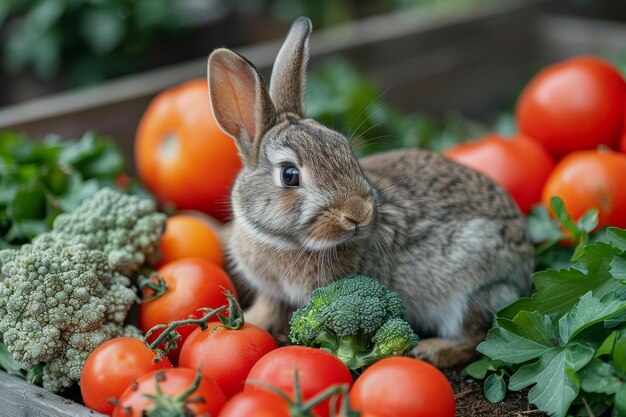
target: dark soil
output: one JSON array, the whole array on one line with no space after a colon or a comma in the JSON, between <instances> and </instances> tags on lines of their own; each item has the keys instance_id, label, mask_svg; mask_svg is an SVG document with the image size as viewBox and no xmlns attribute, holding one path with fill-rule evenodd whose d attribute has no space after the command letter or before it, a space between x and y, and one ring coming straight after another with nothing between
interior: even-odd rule
<instances>
[{"instance_id":1,"label":"dark soil","mask_svg":"<svg viewBox=\"0 0 626 417\"><path fill-rule=\"evenodd\" d=\"M462 369L445 370L444 372L451 382L457 402L457 412L456 417L510 417L547 417L547 415L541 412L534 407L528 404L527 395L527 391L515 392L507 392L505 399L498 404L494 404L485 399L482 388L482 382L474 379L464 374Z\"/></svg>"}]
</instances>

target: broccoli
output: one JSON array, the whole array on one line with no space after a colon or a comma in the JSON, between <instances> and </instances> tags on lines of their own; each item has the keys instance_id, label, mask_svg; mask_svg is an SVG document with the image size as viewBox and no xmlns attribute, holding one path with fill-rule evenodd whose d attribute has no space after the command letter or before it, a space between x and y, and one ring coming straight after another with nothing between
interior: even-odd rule
<instances>
[{"instance_id":1,"label":"broccoli","mask_svg":"<svg viewBox=\"0 0 626 417\"><path fill-rule=\"evenodd\" d=\"M290 321L290 340L296 344L324 349L334 354L352 370L357 370L387 356L400 355L414 348L417 343L418 338L405 318L405 308L397 294L390 291L373 278L361 275L351 275L312 292L309 304L295 311Z\"/></svg>"},{"instance_id":2,"label":"broccoli","mask_svg":"<svg viewBox=\"0 0 626 417\"><path fill-rule=\"evenodd\" d=\"M0 338L21 367L27 368L43 363L43 386L50 391L61 391L79 380L83 365L87 357L95 348L108 339L123 335L141 337L138 329L124 324L128 311L136 299L136 292L130 281L131 275L137 272L143 263L156 255L165 224L165 216L157 212L153 202L108 189L102 189L72 212L57 217L50 232L38 236L32 242L14 250L0 250Z\"/></svg>"}]
</instances>

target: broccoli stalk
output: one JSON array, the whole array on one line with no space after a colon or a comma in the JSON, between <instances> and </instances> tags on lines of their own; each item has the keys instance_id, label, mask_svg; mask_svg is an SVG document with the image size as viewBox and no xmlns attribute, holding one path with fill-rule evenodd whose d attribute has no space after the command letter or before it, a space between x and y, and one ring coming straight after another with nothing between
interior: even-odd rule
<instances>
[{"instance_id":1,"label":"broccoli stalk","mask_svg":"<svg viewBox=\"0 0 626 417\"><path fill-rule=\"evenodd\" d=\"M398 296L387 289L375 279L360 275L351 275L312 292L310 303L294 313L290 322L290 340L294 343L323 349L334 354L352 370L358 370L387 356L400 355L412 349L417 343L418 338L405 318L405 308Z\"/></svg>"},{"instance_id":2,"label":"broccoli stalk","mask_svg":"<svg viewBox=\"0 0 626 417\"><path fill-rule=\"evenodd\" d=\"M0 251L0 338L19 365L26 369L43 363L43 385L47 390L60 391L78 381L86 358L95 348L108 339L122 335L140 337L139 329L124 324L128 311L136 299L136 292L129 279L143 264L156 256L165 224L165 216L157 212L154 202L108 189L102 189L72 212L60 215L55 219L52 231L38 236L32 242L17 249Z\"/></svg>"}]
</instances>

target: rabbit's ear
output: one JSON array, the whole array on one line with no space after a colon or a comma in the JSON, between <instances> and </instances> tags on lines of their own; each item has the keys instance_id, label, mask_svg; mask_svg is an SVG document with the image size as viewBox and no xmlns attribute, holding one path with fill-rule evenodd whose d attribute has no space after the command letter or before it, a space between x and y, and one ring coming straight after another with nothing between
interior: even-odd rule
<instances>
[{"instance_id":1,"label":"rabbit's ear","mask_svg":"<svg viewBox=\"0 0 626 417\"><path fill-rule=\"evenodd\" d=\"M259 74L255 67L241 56L230 50L222 48L213 51L208 60L208 75L209 93L214 115L222 130L235 139L244 163L254 165L261 139L264 135L274 124L276 117L276 112L266 89Z\"/></svg>"},{"instance_id":2,"label":"rabbit's ear","mask_svg":"<svg viewBox=\"0 0 626 417\"><path fill-rule=\"evenodd\" d=\"M275 61L270 82L270 95L278 113L291 112L303 118L304 112L304 100L305 74L309 54L308 47L312 26L311 21L306 17L299 17L292 25Z\"/></svg>"}]
</instances>

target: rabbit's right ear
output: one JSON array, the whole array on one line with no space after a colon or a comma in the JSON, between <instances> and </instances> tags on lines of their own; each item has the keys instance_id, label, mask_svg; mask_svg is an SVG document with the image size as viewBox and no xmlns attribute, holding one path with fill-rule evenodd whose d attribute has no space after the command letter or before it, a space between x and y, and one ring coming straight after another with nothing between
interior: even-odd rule
<instances>
[{"instance_id":1,"label":"rabbit's right ear","mask_svg":"<svg viewBox=\"0 0 626 417\"><path fill-rule=\"evenodd\" d=\"M274 124L276 117L276 112L273 104L259 74L255 67L241 56L230 50L222 48L213 51L208 60L208 75L209 93L214 115L221 129L235 139L239 151L245 164L254 165L256 161L256 156L262 137Z\"/></svg>"}]
</instances>

